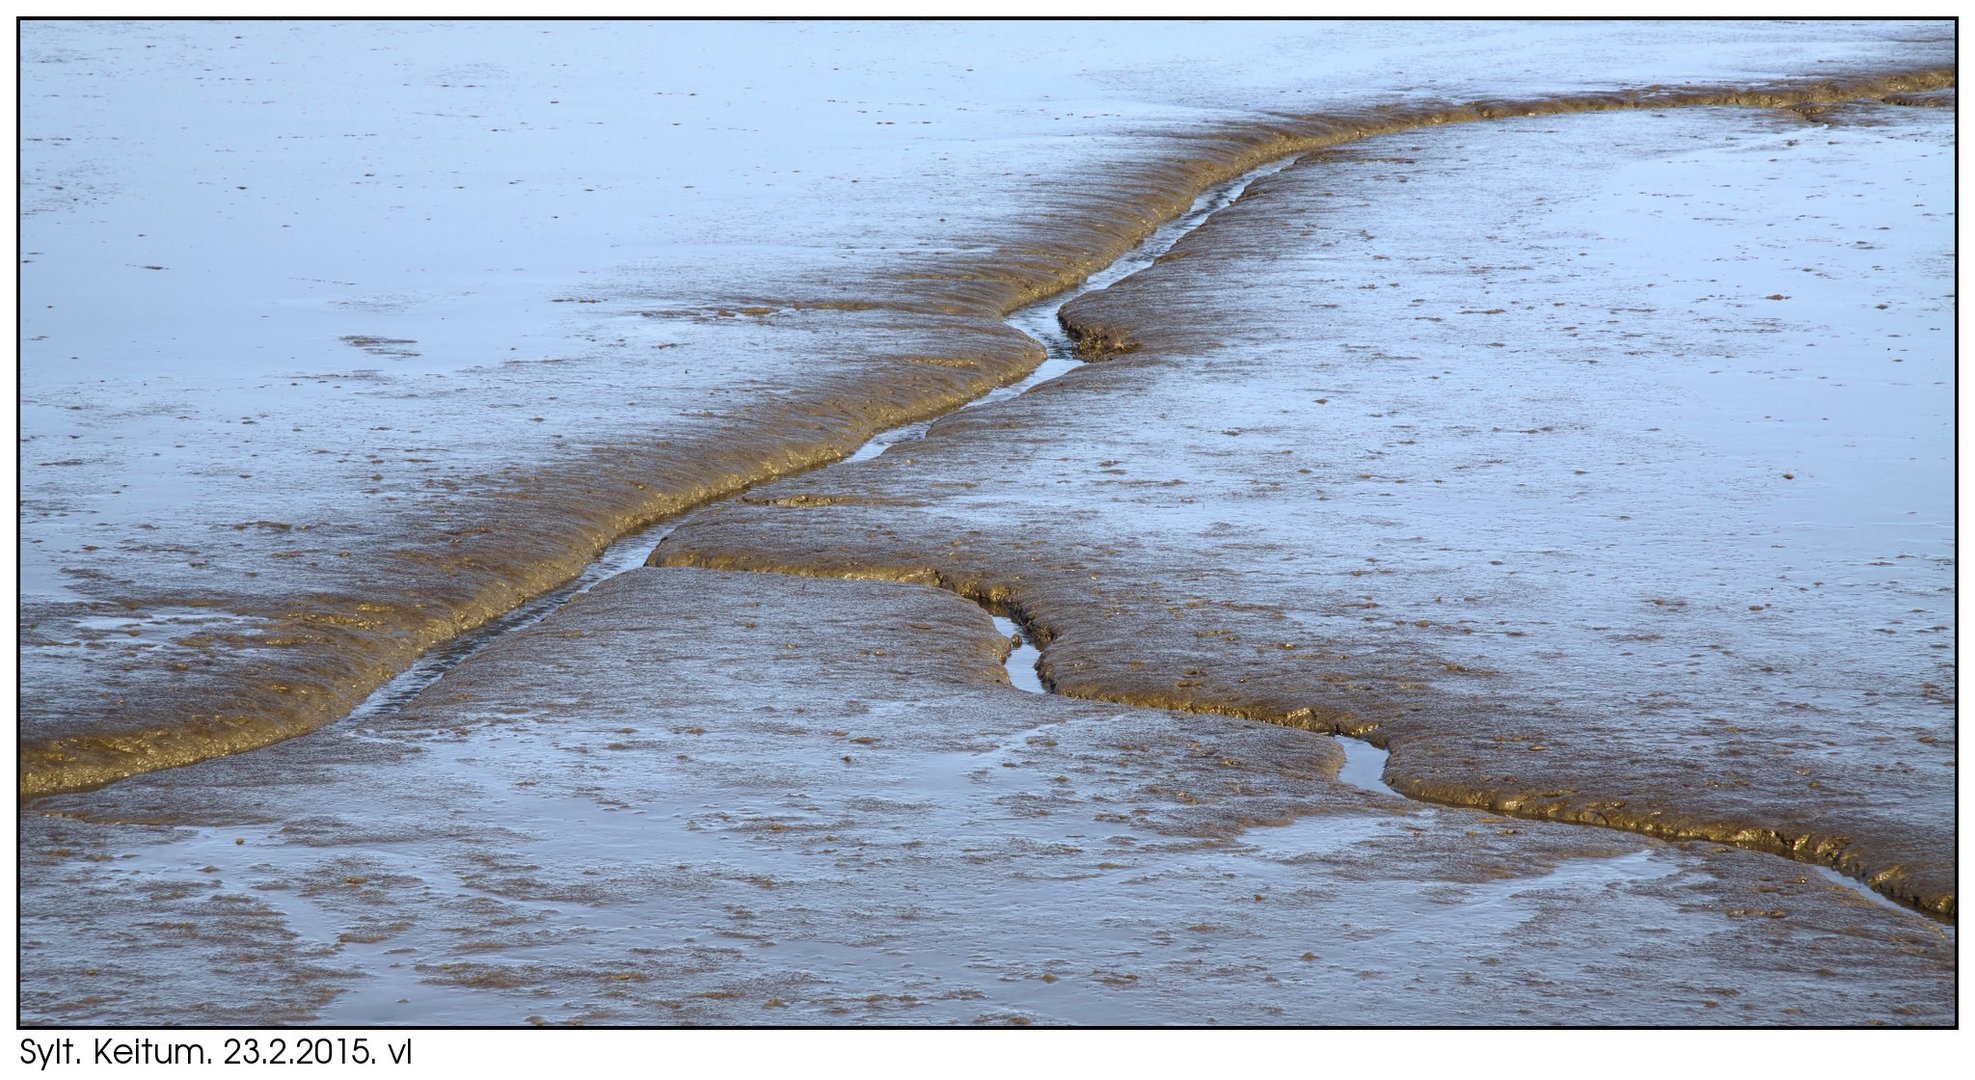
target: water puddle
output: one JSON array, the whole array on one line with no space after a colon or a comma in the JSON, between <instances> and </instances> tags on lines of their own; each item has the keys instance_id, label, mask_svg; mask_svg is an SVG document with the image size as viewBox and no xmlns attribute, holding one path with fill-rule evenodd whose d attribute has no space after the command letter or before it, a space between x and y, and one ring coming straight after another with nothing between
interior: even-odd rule
<instances>
[{"instance_id":1,"label":"water puddle","mask_svg":"<svg viewBox=\"0 0 1975 1080\"><path fill-rule=\"evenodd\" d=\"M675 521L668 519L624 537L608 546L575 580L520 605L492 621L433 648L388 683L374 691L350 713L348 719L360 720L384 714L399 708L459 664L484 650L507 634L535 625L575 596L608 579L642 566L653 548L669 533Z\"/></svg>"},{"instance_id":2,"label":"water puddle","mask_svg":"<svg viewBox=\"0 0 1975 1080\"><path fill-rule=\"evenodd\" d=\"M1018 689L1037 694L1048 693L1041 683L1037 667L1040 661L1040 652L1032 643L1029 637L1009 617L993 616L994 624L1005 638L1019 638L1021 643L1010 653L1005 662L1011 683Z\"/></svg>"},{"instance_id":3,"label":"water puddle","mask_svg":"<svg viewBox=\"0 0 1975 1080\"><path fill-rule=\"evenodd\" d=\"M1363 740L1346 736L1337 736L1336 740L1347 759L1338 776L1342 782L1370 791L1400 797L1382 778L1389 752Z\"/></svg>"},{"instance_id":4,"label":"water puddle","mask_svg":"<svg viewBox=\"0 0 1975 1080\"><path fill-rule=\"evenodd\" d=\"M270 622L263 618L214 609L182 607L163 607L146 610L142 614L89 616L77 619L74 624L82 629L115 633L125 633L135 630L154 630L161 625L176 628L186 627L210 631L244 633L265 629Z\"/></svg>"},{"instance_id":5,"label":"water puddle","mask_svg":"<svg viewBox=\"0 0 1975 1080\"><path fill-rule=\"evenodd\" d=\"M1900 912L1925 922L1929 925L1939 927L1930 919L1876 892L1858 880L1848 877L1829 867L1813 864L1810 869L1832 883L1843 887L1881 907Z\"/></svg>"}]
</instances>

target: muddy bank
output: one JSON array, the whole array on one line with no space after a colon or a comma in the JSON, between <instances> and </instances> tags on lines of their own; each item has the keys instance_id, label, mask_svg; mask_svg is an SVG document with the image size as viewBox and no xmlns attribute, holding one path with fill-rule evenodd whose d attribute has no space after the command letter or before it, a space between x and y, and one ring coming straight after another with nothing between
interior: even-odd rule
<instances>
[{"instance_id":1,"label":"muddy bank","mask_svg":"<svg viewBox=\"0 0 1975 1080\"><path fill-rule=\"evenodd\" d=\"M624 574L461 665L401 710L266 749L41 801L23 819L22 1016L63 1023L575 1024L1882 1024L1952 1024L1953 933L1760 855L1424 805L1342 783L1336 742L1279 727L1026 693L1009 685L1001 664L1009 642L977 607L938 590L881 583L651 568Z\"/></svg>"},{"instance_id":2,"label":"muddy bank","mask_svg":"<svg viewBox=\"0 0 1975 1080\"><path fill-rule=\"evenodd\" d=\"M909 581L950 589L1018 616L1039 633L1044 681L1058 694L1229 715L1365 736L1392 750L1387 779L1412 797L1744 847L1831 866L1910 906L1954 917L1952 559L1940 471L1950 441L1933 384L1949 376L1934 275L1944 270L1939 124L1884 105L1874 125L1811 128L1799 113L1734 109L1547 121L1389 139L1306 161L1261 183L1149 271L1071 305L1064 322L1106 358L1014 401L957 415L875 460L764 489L746 503L700 510L658 548L653 564ZM1757 206L1730 205L1697 181L1756 164L1739 175ZM1505 206L1498 175L1561 177ZM1705 221L1696 258L1645 241L1690 229ZM1595 185L1654 182L1630 211ZM1836 203L1883 183L1919 199ZM1764 219L1763 202L1803 201L1810 213ZM1821 417L1836 427L1779 428L1776 415ZM1636 171L1685 161L1670 178Z\"/></svg>"},{"instance_id":3,"label":"muddy bank","mask_svg":"<svg viewBox=\"0 0 1975 1080\"><path fill-rule=\"evenodd\" d=\"M837 280L789 281L782 294L687 309L660 306L665 289L617 297L620 320L752 325L733 338L789 360L769 376L688 394L651 383L645 402L594 394L582 407L539 404L570 370L546 366L440 394L381 375L380 395L516 409L479 435L486 453L457 455L398 433L318 447L238 435L241 453L270 459L219 480L226 523L207 521L197 535L134 533L122 547L85 544L62 574L65 597L23 604L22 796L93 787L125 776L263 746L328 724L428 649L568 580L609 541L652 521L844 457L876 431L935 415L1022 375L1040 359L1034 345L999 322L1014 307L1065 288L1111 262L1204 189L1270 159L1386 133L1499 117L1739 103L1776 107L1929 91L1952 82L1947 68L1844 80L1725 89L1630 91L1539 100L1391 106L1155 136L1048 199L1052 215L1017 229ZM359 500L340 503L293 481L317 455L335 455ZM29 513L61 518L78 508L60 500L29 499ZM663 371L675 341L640 341ZM655 402L680 417L655 426L639 419ZM366 400L351 398L339 406L361 431ZM606 387L617 370L604 364L580 377ZM519 457L508 436L532 432ZM531 427L554 422L576 436Z\"/></svg>"}]
</instances>

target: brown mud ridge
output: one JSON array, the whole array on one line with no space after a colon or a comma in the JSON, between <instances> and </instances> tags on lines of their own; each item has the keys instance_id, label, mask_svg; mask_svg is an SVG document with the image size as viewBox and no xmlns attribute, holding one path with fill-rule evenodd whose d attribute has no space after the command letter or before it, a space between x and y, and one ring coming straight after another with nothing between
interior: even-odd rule
<instances>
[{"instance_id":1,"label":"brown mud ridge","mask_svg":"<svg viewBox=\"0 0 1975 1080\"><path fill-rule=\"evenodd\" d=\"M22 799L99 787L127 777L263 747L332 724L426 651L572 579L612 541L662 519L844 458L879 431L937 416L1033 370L1043 357L1037 344L1000 322L1012 310L1071 287L1123 255L1208 188L1275 160L1364 138L1449 123L1580 112L1710 106L1786 108L1862 99L1905 99L1953 86L1951 67L1856 78L1738 88L1650 88L1538 100L1390 106L1344 114L1281 118L1184 138L1184 157L1122 164L1103 198L1083 200L1080 214L1003 243L989 256L909 266L895 279L873 285L872 309L898 329L939 345L818 375L778 399L734 415L719 434L590 448L529 475L492 476L471 502L470 524L422 541L369 537L384 546L343 589L277 599L177 595L163 583L114 582L132 603L210 608L255 619L252 632L194 635L158 652L172 660L96 666L92 686L23 694L18 792ZM1176 705L1341 731L1345 712L1322 716L1256 688L1222 701L1204 689ZM1951 917L1952 882L1848 864L1856 844L1838 862L1850 872L1869 871L1880 891ZM1589 808L1508 799L1522 812L1590 821ZM1009 597L1029 624L1046 629L1070 616ZM1069 679L1078 664L1062 649L1049 665L1064 692L1089 694ZM1775 843L1801 855L1798 837L1784 829ZM1701 821L1662 835L1708 835ZM23 640L37 633L32 611L22 612ZM1449 791L1415 784L1409 793L1442 797ZM1097 340L1112 332L1086 324L1082 336ZM898 575L923 581L922 567Z\"/></svg>"}]
</instances>

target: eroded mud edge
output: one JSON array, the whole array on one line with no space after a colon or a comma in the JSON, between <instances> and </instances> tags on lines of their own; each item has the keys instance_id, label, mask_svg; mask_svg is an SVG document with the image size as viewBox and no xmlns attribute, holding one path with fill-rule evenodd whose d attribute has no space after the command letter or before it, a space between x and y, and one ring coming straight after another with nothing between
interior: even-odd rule
<instances>
[{"instance_id":1,"label":"eroded mud edge","mask_svg":"<svg viewBox=\"0 0 1975 1080\"><path fill-rule=\"evenodd\" d=\"M353 581L348 589L302 597L283 610L242 612L272 621L273 632L231 643L223 653L273 650L273 656L228 661L202 685L156 685L156 693L126 696L72 717L74 732L19 744L19 799L98 787L126 777L247 751L306 733L343 717L427 651L571 581L613 541L695 507L733 497L752 486L840 461L877 432L947 413L996 387L1017 381L1042 362L1034 342L999 323L1016 308L1066 290L1130 251L1163 222L1183 213L1200 193L1270 162L1350 141L1448 123L1581 112L1708 106L1798 108L1865 98L1902 99L1955 85L1952 67L1739 87L1647 88L1551 98L1387 106L1337 114L1279 118L1184 138L1185 157L1123 164L1105 186L1118 193L1108 212L1001 243L989 254L873 286L875 302L915 329L964 339L944 364L915 364L908 379L891 363L833 380L740 420L730 436L595 447L587 460L559 462L532 476L489 478L487 502L502 506L443 539L386 550L378 558L402 576ZM1325 731L1324 721L1313 714L1274 719ZM1104 328L1087 328L1088 349L1103 351ZM226 609L227 597L193 600Z\"/></svg>"}]
</instances>

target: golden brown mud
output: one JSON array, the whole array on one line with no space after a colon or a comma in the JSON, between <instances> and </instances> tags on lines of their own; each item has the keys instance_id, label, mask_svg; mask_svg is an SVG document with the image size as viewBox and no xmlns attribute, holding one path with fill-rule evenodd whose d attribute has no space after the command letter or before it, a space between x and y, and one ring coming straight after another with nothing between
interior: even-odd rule
<instances>
[{"instance_id":1,"label":"golden brown mud","mask_svg":"<svg viewBox=\"0 0 1975 1080\"><path fill-rule=\"evenodd\" d=\"M1035 343L1001 325L1000 318L1023 304L1061 291L1114 261L1208 187L1272 160L1362 138L1429 126L1516 116L1714 105L1798 108L1862 98L1916 100L1954 84L1946 68L1749 88L1647 89L1539 100L1393 107L1333 115L1281 118L1210 133L1167 138L1164 159L1123 163L1077 200L1081 213L997 242L990 256L905 265L894 278L858 284L854 295L787 302L792 307L880 313L885 329L923 341L924 347L858 357L805 377L780 399L729 415L719 435L596 446L563 455L533 474L480 477L416 538L343 537L358 556L346 588L286 601L175 592L160 582L103 581L91 611L175 606L208 607L257 620L264 629L234 638L193 638L93 666L100 683L31 693L21 709L20 797L87 789L136 774L257 748L316 729L342 716L421 653L569 580L608 543L648 523L842 458L878 431L941 414L1034 368L1041 358ZM1119 700L1175 701L1188 707L1325 724L1303 704L1277 700L1248 673L1229 673L1213 682L1120 692ZM1070 693L1093 664L1071 648L1050 660L1051 676ZM1136 346L1129 333L1083 326L1095 349L1116 353ZM1934 910L1953 909L1932 884L1923 888ZM1051 600L1010 595L1011 605L1049 607ZM1042 628L1073 616L1044 613L1032 621ZM922 580L933 571L917 566L904 571ZM352 551L323 549L322 557L349 557ZM755 302L734 309L775 311ZM24 614L23 638L37 630Z\"/></svg>"}]
</instances>

